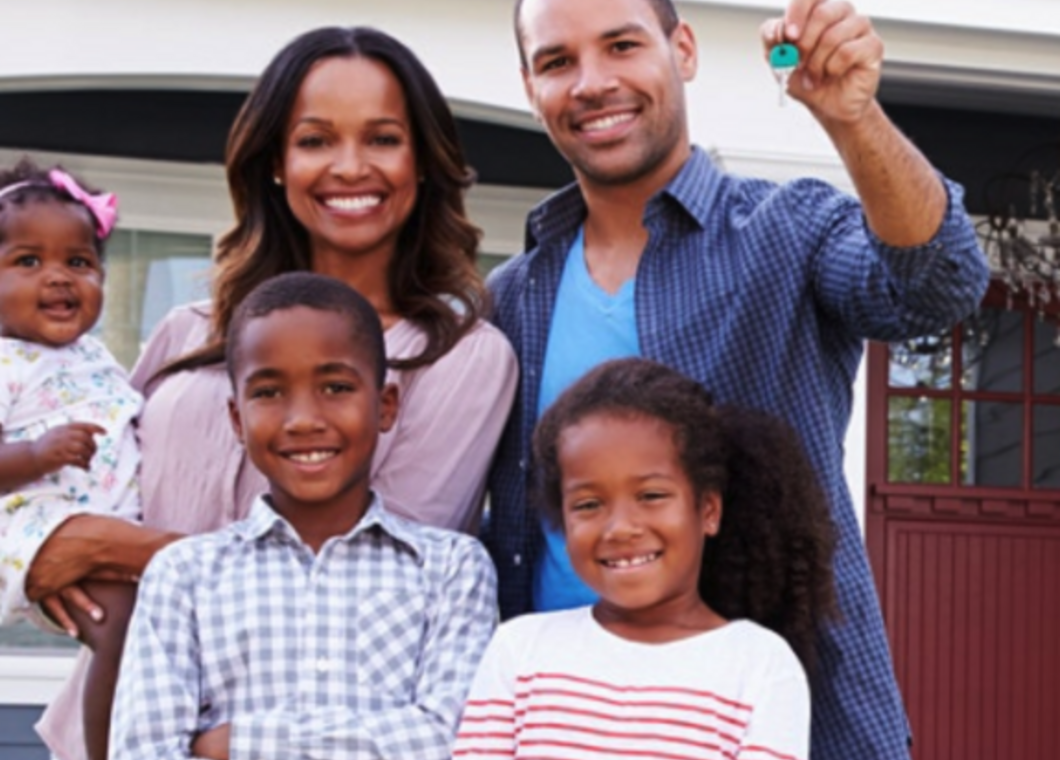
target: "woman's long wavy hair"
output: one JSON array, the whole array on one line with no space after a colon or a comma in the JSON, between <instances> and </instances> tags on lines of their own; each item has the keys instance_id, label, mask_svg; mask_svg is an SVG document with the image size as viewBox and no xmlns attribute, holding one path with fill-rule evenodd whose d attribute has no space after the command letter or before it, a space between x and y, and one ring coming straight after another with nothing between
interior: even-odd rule
<instances>
[{"instance_id":1,"label":"woman's long wavy hair","mask_svg":"<svg viewBox=\"0 0 1060 760\"><path fill-rule=\"evenodd\" d=\"M236 307L260 282L283 272L313 269L309 235L288 207L283 188L272 181L277 167L282 164L285 132L302 82L315 63L328 58L367 58L386 66L401 83L410 119L417 167L423 179L419 186L416 203L399 236L387 277L390 298L397 312L423 329L428 337L424 350L415 357L389 361L391 366L404 370L430 364L445 354L471 329L486 306L486 290L475 266L480 232L465 215L464 193L474 180L474 172L466 165L452 113L431 74L406 46L383 32L367 27L328 27L310 31L293 40L270 62L242 107L230 132L226 153L226 171L237 224L221 238L215 258L211 341L206 346L169 364L162 375L224 362L226 331Z\"/></svg>"},{"instance_id":2,"label":"woman's long wavy hair","mask_svg":"<svg viewBox=\"0 0 1060 760\"><path fill-rule=\"evenodd\" d=\"M710 393L697 382L668 367L645 359L622 359L601 364L564 392L542 417L533 435L536 501L551 525L563 527L562 474L559 464L559 449L563 431L590 416L642 417L662 421L672 429L680 461L697 497L714 492L722 496L722 513L719 534L705 540L699 583L700 598L723 618L748 618L784 636L809 673L815 671L819 628L838 616L832 566L837 537L827 500L796 432L782 420L764 412L736 406L715 406Z\"/></svg>"}]
</instances>

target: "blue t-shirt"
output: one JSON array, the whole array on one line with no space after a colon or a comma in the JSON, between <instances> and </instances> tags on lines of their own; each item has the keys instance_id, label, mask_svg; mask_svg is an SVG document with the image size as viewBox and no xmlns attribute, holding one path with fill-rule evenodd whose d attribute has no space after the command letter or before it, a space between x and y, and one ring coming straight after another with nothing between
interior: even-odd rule
<instances>
[{"instance_id":1,"label":"blue t-shirt","mask_svg":"<svg viewBox=\"0 0 1060 760\"><path fill-rule=\"evenodd\" d=\"M634 309L634 279L627 280L614 295L608 293L593 281L585 262L584 229L580 229L569 250L558 291L545 354L539 397L538 417L566 389L594 367L608 360L641 355ZM541 611L567 609L593 603L598 597L573 571L562 532L542 522L544 545L535 569L533 592L534 610Z\"/></svg>"}]
</instances>

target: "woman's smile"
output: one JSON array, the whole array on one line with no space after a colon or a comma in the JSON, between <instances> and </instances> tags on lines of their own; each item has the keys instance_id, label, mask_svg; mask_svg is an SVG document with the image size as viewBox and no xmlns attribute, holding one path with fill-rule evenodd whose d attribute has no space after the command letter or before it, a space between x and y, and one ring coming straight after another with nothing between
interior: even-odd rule
<instances>
[{"instance_id":1,"label":"woman's smile","mask_svg":"<svg viewBox=\"0 0 1060 760\"><path fill-rule=\"evenodd\" d=\"M336 271L335 263L352 255L378 257L380 268L385 268L395 250L397 241L417 202L419 181L413 133L401 84L391 70L373 59L358 57L331 57L317 62L305 77L291 113L284 141L283 159L279 174L290 210L308 234L316 271Z\"/></svg>"}]
</instances>

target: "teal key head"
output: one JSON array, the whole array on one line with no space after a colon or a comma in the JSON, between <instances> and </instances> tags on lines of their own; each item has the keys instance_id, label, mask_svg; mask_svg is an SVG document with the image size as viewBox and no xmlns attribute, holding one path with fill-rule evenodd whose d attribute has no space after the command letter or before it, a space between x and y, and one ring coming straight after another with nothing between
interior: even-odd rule
<instances>
[{"instance_id":1,"label":"teal key head","mask_svg":"<svg viewBox=\"0 0 1060 760\"><path fill-rule=\"evenodd\" d=\"M799 53L797 47L790 43L783 43L773 47L770 51L769 56L769 60L770 66L774 69L794 69L799 64Z\"/></svg>"}]
</instances>

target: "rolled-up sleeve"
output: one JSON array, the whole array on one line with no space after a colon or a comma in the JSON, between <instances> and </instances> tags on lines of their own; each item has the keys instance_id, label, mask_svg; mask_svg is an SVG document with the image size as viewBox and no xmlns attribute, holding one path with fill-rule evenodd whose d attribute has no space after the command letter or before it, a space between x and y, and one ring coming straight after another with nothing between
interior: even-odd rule
<instances>
[{"instance_id":1,"label":"rolled-up sleeve","mask_svg":"<svg viewBox=\"0 0 1060 760\"><path fill-rule=\"evenodd\" d=\"M902 248L886 245L871 230L856 199L835 193L821 183L807 182L803 192L796 194L796 218L812 218L817 222L803 227L813 238L808 242L813 248L811 274L816 295L824 310L842 322L857 337L879 340L898 340L942 331L975 311L985 292L990 274L988 263L979 245L975 229L962 204L963 192L959 185L943 178L947 194L947 210L935 235L923 245Z\"/></svg>"}]
</instances>

